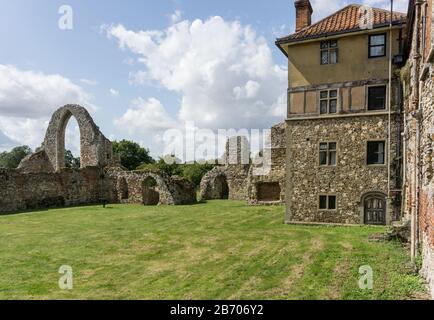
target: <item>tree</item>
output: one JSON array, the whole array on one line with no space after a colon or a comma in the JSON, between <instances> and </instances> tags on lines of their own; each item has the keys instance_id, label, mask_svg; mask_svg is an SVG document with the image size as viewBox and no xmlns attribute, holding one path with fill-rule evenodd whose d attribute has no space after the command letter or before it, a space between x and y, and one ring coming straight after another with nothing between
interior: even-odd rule
<instances>
[{"instance_id":1,"label":"tree","mask_svg":"<svg viewBox=\"0 0 434 320\"><path fill-rule=\"evenodd\" d=\"M123 166L129 170L135 170L140 166L144 164L154 163L155 161L150 155L148 149L143 148L138 144L132 141L124 140L119 142L114 140L113 144L113 151L119 155L121 160L122 167Z\"/></svg>"},{"instance_id":2,"label":"tree","mask_svg":"<svg viewBox=\"0 0 434 320\"><path fill-rule=\"evenodd\" d=\"M204 175L214 168L215 166L216 165L208 164L200 164L196 162L195 163L183 165L182 172L182 176L190 181L196 185L194 186L199 186Z\"/></svg>"},{"instance_id":3,"label":"tree","mask_svg":"<svg viewBox=\"0 0 434 320\"><path fill-rule=\"evenodd\" d=\"M174 156L165 156L161 158L160 158L157 164L158 169L164 172L170 176L181 176L182 174L182 169L181 160L178 159Z\"/></svg>"},{"instance_id":4,"label":"tree","mask_svg":"<svg viewBox=\"0 0 434 320\"><path fill-rule=\"evenodd\" d=\"M65 164L66 168L76 169L80 169L81 166L80 161L80 157L75 158L70 150L66 150L65 155Z\"/></svg>"},{"instance_id":5,"label":"tree","mask_svg":"<svg viewBox=\"0 0 434 320\"><path fill-rule=\"evenodd\" d=\"M14 148L9 152L4 152L0 153L0 167L3 168L13 169L17 168L22 160L23 159L27 156L33 153L30 147L26 146L20 146Z\"/></svg>"}]
</instances>

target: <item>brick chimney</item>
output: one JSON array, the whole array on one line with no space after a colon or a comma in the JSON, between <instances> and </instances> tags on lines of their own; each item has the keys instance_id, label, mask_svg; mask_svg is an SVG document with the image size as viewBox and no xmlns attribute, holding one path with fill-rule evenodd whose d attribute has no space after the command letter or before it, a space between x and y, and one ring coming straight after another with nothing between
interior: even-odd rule
<instances>
[{"instance_id":1,"label":"brick chimney","mask_svg":"<svg viewBox=\"0 0 434 320\"><path fill-rule=\"evenodd\" d=\"M313 11L311 4L309 0L296 0L295 2L296 14L296 32L300 31L302 29L311 25L311 19Z\"/></svg>"}]
</instances>

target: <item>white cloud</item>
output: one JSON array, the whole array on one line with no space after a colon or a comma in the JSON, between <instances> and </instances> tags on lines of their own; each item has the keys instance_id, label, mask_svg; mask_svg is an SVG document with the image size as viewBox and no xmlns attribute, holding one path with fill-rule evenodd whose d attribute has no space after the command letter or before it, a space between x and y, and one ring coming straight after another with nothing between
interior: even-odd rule
<instances>
[{"instance_id":1,"label":"white cloud","mask_svg":"<svg viewBox=\"0 0 434 320\"><path fill-rule=\"evenodd\" d=\"M343 0L335 0L331 1L319 0L310 0L314 11L313 16L313 21L316 22L325 17L333 13L354 2L355 1ZM390 10L390 0L364 0L359 2L372 7L385 9ZM406 13L408 8L408 0L394 0L394 11Z\"/></svg>"},{"instance_id":2,"label":"white cloud","mask_svg":"<svg viewBox=\"0 0 434 320\"><path fill-rule=\"evenodd\" d=\"M44 138L49 119L54 111L58 108L66 104L80 104L92 111L97 108L90 102L90 95L80 87L68 79L60 75L48 75L41 72L30 70L21 70L14 66L0 64L0 129L7 140L6 142L8 147L15 145L27 145L34 149L40 145Z\"/></svg>"},{"instance_id":3,"label":"white cloud","mask_svg":"<svg viewBox=\"0 0 434 320\"><path fill-rule=\"evenodd\" d=\"M152 98L146 100L140 97L132 101L132 107L128 109L122 117L114 121L115 126L120 130L127 131L131 134L138 133L148 133L152 131L160 131L179 126L178 125L175 120L171 118L159 100Z\"/></svg>"},{"instance_id":4,"label":"white cloud","mask_svg":"<svg viewBox=\"0 0 434 320\"><path fill-rule=\"evenodd\" d=\"M390 10L390 0L363 0L364 4L368 5L368 6ZM406 13L408 9L408 0L394 0L394 11Z\"/></svg>"},{"instance_id":5,"label":"white cloud","mask_svg":"<svg viewBox=\"0 0 434 320\"><path fill-rule=\"evenodd\" d=\"M264 128L285 118L285 101L287 82L287 71L284 67L274 64L270 47L264 38L257 35L251 27L242 25L238 21L228 22L219 17L212 17L205 21L200 20L179 22L163 30L134 31L128 30L122 25L106 27L107 35L118 40L120 49L129 49L146 68L133 74L132 79L134 83L147 83L154 81L167 90L178 93L181 97L181 105L177 120L181 123L185 121L194 121L197 126L208 128Z\"/></svg>"},{"instance_id":6,"label":"white cloud","mask_svg":"<svg viewBox=\"0 0 434 320\"><path fill-rule=\"evenodd\" d=\"M84 79L80 79L80 83L81 82L87 85L91 86L95 86L99 84L98 81L94 80L87 79L83 78Z\"/></svg>"},{"instance_id":7,"label":"white cloud","mask_svg":"<svg viewBox=\"0 0 434 320\"><path fill-rule=\"evenodd\" d=\"M34 149L40 145L44 138L46 128L48 127L48 119L24 119L20 117L8 117L0 116L0 127L5 136L14 142L14 145L27 145Z\"/></svg>"},{"instance_id":8,"label":"white cloud","mask_svg":"<svg viewBox=\"0 0 434 320\"><path fill-rule=\"evenodd\" d=\"M116 90L112 88L109 90L111 95L114 97L118 97L120 95L119 91Z\"/></svg>"},{"instance_id":9,"label":"white cloud","mask_svg":"<svg viewBox=\"0 0 434 320\"><path fill-rule=\"evenodd\" d=\"M326 1L324 0L311 0L311 4L313 8L313 22L316 22L323 18L324 18L333 13L354 2L355 1L341 0Z\"/></svg>"},{"instance_id":10,"label":"white cloud","mask_svg":"<svg viewBox=\"0 0 434 320\"><path fill-rule=\"evenodd\" d=\"M170 20L171 24L173 24L177 23L182 20L182 15L181 11L177 10L172 14L170 16Z\"/></svg>"},{"instance_id":11,"label":"white cloud","mask_svg":"<svg viewBox=\"0 0 434 320\"><path fill-rule=\"evenodd\" d=\"M38 118L51 115L51 113L59 107L68 103L75 104L80 104L92 110L96 108L90 103L90 95L84 91L81 87L73 83L68 79L59 75L47 75L41 72L20 70L14 66L0 64L0 115L5 116L29 118Z\"/></svg>"}]
</instances>

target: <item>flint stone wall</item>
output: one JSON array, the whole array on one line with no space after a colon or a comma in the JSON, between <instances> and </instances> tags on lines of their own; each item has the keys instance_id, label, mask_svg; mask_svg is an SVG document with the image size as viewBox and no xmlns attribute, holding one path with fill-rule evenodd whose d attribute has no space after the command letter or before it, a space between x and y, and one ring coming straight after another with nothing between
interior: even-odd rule
<instances>
[{"instance_id":1,"label":"flint stone wall","mask_svg":"<svg viewBox=\"0 0 434 320\"><path fill-rule=\"evenodd\" d=\"M274 204L283 203L285 202L286 172L286 123L281 123L271 128L271 143L269 148L264 148L262 154L264 163L257 165L253 164L250 168L248 176L247 192L248 196L248 203L251 205ZM274 199L268 199L269 197L274 198L275 186L276 184L280 190L280 194ZM262 169L267 169L262 172L261 173ZM266 194L260 194L261 192Z\"/></svg>"},{"instance_id":2,"label":"flint stone wall","mask_svg":"<svg viewBox=\"0 0 434 320\"><path fill-rule=\"evenodd\" d=\"M81 170L75 170L65 169L55 173L23 173L18 170L12 170L0 169L0 213L6 213L27 210L46 208L70 206L100 203L102 198L106 197L101 188L101 169L93 167L89 167Z\"/></svg>"},{"instance_id":3,"label":"flint stone wall","mask_svg":"<svg viewBox=\"0 0 434 320\"><path fill-rule=\"evenodd\" d=\"M421 120L420 145L421 158L420 161L422 177L419 203L419 227L420 233L419 237L422 243L423 266L422 273L427 280L430 290L431 295L434 299L434 83L433 79L434 75L434 66L431 64L429 75L423 85L422 91L421 102L423 109L423 115Z\"/></svg>"},{"instance_id":4,"label":"flint stone wall","mask_svg":"<svg viewBox=\"0 0 434 320\"><path fill-rule=\"evenodd\" d=\"M144 202L143 195L143 184L149 177L156 181L155 191L159 193L159 205L182 205L197 203L195 187L193 183L181 177L170 177L163 172L145 171L125 171L120 168L107 168L105 171L110 183L111 189L109 193L112 195L111 202L118 203L130 203L141 204ZM125 181L128 193L127 199L123 199L122 195L123 193L121 181Z\"/></svg>"},{"instance_id":5,"label":"flint stone wall","mask_svg":"<svg viewBox=\"0 0 434 320\"><path fill-rule=\"evenodd\" d=\"M364 224L363 213L362 197L369 193L381 193L387 196L388 188L388 174L387 165L373 166L368 166L366 162L367 142L381 140L387 141L388 131L388 115L379 115L377 116L364 116L347 118L343 117L337 118L288 121L288 134L289 147L287 166L287 177L289 185L286 190L287 206L286 221L355 224ZM325 167L319 166L318 151L320 142L337 142L337 167ZM395 170L399 160L395 158L397 150L397 138L399 134L399 117L393 115L391 152L392 158L392 190L397 190ZM331 211L319 211L319 195L337 195L337 210ZM393 206L394 198L390 204L388 222L399 219L399 205Z\"/></svg>"}]
</instances>

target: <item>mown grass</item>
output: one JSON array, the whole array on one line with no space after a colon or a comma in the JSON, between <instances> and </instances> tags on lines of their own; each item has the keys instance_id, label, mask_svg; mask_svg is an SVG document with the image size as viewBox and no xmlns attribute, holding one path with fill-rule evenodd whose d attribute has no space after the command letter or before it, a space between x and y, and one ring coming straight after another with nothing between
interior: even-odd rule
<instances>
[{"instance_id":1,"label":"mown grass","mask_svg":"<svg viewBox=\"0 0 434 320\"><path fill-rule=\"evenodd\" d=\"M249 207L240 202L226 201L213 201L192 206L164 207L145 207L137 205L112 205L105 209L95 206L42 211L0 217L0 299L414 299L424 294L423 284L418 277L409 273L406 268L409 258L405 249L398 243L374 243L367 241L370 234L385 231L376 227L323 227L289 226L283 224L283 207ZM58 270L61 265L69 265L73 268L74 288L68 292L60 290L58 284ZM358 288L359 269L363 265L370 265L374 271L374 289L365 291Z\"/></svg>"}]
</instances>

